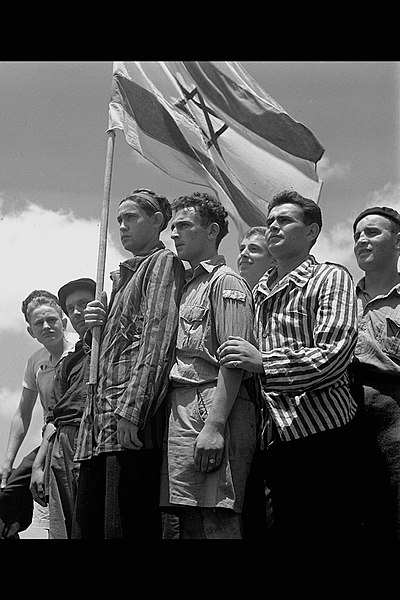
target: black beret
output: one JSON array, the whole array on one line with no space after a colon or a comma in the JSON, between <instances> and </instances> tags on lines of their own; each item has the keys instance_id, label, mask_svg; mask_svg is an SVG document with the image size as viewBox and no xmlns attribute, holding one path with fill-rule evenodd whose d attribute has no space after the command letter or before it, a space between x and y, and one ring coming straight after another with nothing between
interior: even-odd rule
<instances>
[{"instance_id":1,"label":"black beret","mask_svg":"<svg viewBox=\"0 0 400 600\"><path fill-rule=\"evenodd\" d=\"M359 221L363 218L368 215L374 214L383 216L389 219L394 222L400 227L400 214L395 210L391 208L383 206L374 207L368 208L360 213L355 220L353 224L353 232L355 232L356 226Z\"/></svg>"}]
</instances>

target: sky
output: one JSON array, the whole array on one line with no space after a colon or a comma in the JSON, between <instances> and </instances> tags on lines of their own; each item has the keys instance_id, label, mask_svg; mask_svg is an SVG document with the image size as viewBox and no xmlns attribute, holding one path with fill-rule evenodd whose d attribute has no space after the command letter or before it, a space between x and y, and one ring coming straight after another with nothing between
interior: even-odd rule
<instances>
[{"instance_id":1,"label":"sky","mask_svg":"<svg viewBox=\"0 0 400 600\"><path fill-rule=\"evenodd\" d=\"M34 289L47 289L55 293L67 281L84 276L96 279L100 222L103 198L108 112L112 74L112 62L101 61L93 62L19 62L0 62L0 350L0 464L4 457L12 417L19 402L23 372L27 359L40 345L28 335L20 307L23 299ZM256 81L296 120L308 126L326 150L316 169L323 184L319 202L323 215L323 228L313 252L317 260L337 262L347 266L356 281L362 276L353 256L352 221L367 206L384 205L400 209L399 146L399 90L400 62L305 61L258 61L240 63ZM129 256L120 245L115 210L120 200L136 187L150 187L172 199L197 188L172 178L135 153L126 143L121 132L117 132L112 175L104 289L109 293L111 287L108 273ZM39 443L42 414L37 401L30 430L17 456L16 464ZM236 269L237 235L233 227L220 248L230 266ZM162 238L168 247L175 249L167 231Z\"/></svg>"}]
</instances>

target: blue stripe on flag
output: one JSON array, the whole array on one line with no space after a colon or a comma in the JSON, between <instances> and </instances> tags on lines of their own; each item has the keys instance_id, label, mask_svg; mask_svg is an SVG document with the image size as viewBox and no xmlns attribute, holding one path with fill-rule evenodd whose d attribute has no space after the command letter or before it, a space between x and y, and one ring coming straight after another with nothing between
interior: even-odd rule
<instances>
[{"instance_id":1,"label":"blue stripe on flag","mask_svg":"<svg viewBox=\"0 0 400 600\"><path fill-rule=\"evenodd\" d=\"M181 152L204 166L214 181L223 189L234 205L240 217L248 227L265 224L266 216L229 178L223 171L216 166L212 159L198 149L194 150L185 138L172 116L159 101L155 95L132 80L125 78L119 74L115 74L115 81L117 86L114 90L112 101L120 103L135 121L140 129L147 135L173 149Z\"/></svg>"},{"instance_id":2,"label":"blue stripe on flag","mask_svg":"<svg viewBox=\"0 0 400 600\"><path fill-rule=\"evenodd\" d=\"M202 95L228 116L249 130L262 137L283 150L295 156L316 163L324 153L324 149L316 137L307 127L291 118L285 110L280 111L239 85L220 71L211 62L182 62L196 83Z\"/></svg>"},{"instance_id":3,"label":"blue stripe on flag","mask_svg":"<svg viewBox=\"0 0 400 600\"><path fill-rule=\"evenodd\" d=\"M182 152L198 162L200 162L198 157L186 140L170 113L160 104L155 95L133 81L116 74L114 78L123 97L123 107L134 119L140 128L149 136Z\"/></svg>"}]
</instances>

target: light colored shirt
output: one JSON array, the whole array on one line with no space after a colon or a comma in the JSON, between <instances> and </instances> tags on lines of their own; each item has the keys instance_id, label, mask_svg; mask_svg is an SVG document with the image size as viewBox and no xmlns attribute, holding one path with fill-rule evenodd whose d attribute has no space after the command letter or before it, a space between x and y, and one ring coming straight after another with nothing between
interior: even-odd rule
<instances>
[{"instance_id":1,"label":"light colored shirt","mask_svg":"<svg viewBox=\"0 0 400 600\"><path fill-rule=\"evenodd\" d=\"M55 368L66 355L74 351L75 344L80 337L75 333L67 332L64 335L64 347L62 355L59 360L54 361L52 356L47 349L43 346L31 355L28 360L25 369L22 384L22 386L38 393L43 411L44 423L48 415L50 406L52 399L52 390L55 372Z\"/></svg>"},{"instance_id":2,"label":"light colored shirt","mask_svg":"<svg viewBox=\"0 0 400 600\"><path fill-rule=\"evenodd\" d=\"M357 362L361 363L360 367L367 368L378 374L400 376L400 284L395 285L387 294L380 295L372 299L365 291L365 277L358 282L356 289L357 299L359 333L355 351Z\"/></svg>"},{"instance_id":3,"label":"light colored shirt","mask_svg":"<svg viewBox=\"0 0 400 600\"><path fill-rule=\"evenodd\" d=\"M310 254L305 261L274 285L277 271L275 266L261 278L254 292L256 305L256 320L259 330L259 345L262 355L264 372L261 376L265 400L282 440L289 441L346 424L354 417L357 406L350 392L348 368L353 357L357 336L357 321L355 287L348 271L339 265L327 263L319 264Z\"/></svg>"},{"instance_id":4,"label":"light colored shirt","mask_svg":"<svg viewBox=\"0 0 400 600\"><path fill-rule=\"evenodd\" d=\"M168 376L174 356L179 302L184 279L184 269L181 261L161 242L147 255L136 256L121 263L119 281L111 299L107 319L102 332L100 344L97 387L94 396L88 395L81 421L77 443L76 460L86 460L101 453L124 450L117 440L117 415L129 420L141 430L145 427L149 417L157 411L164 399L168 388Z\"/></svg>"},{"instance_id":5,"label":"light colored shirt","mask_svg":"<svg viewBox=\"0 0 400 600\"><path fill-rule=\"evenodd\" d=\"M195 385L217 382L219 370L219 363L216 353L218 347L232 335L240 336L256 344L253 333L254 317L254 307L251 291L243 279L228 266L223 255L218 255L211 259L200 263L191 275L188 271L179 310L179 326L177 340L175 362L171 370L170 376L173 386L184 385Z\"/></svg>"},{"instance_id":6,"label":"light colored shirt","mask_svg":"<svg viewBox=\"0 0 400 600\"><path fill-rule=\"evenodd\" d=\"M38 393L39 398L43 411L43 423L45 423L53 405L54 401L52 393L56 366L57 368L63 358L74 351L75 345L79 338L78 334L74 332L65 332L63 344L64 348L60 360L54 361L52 356L47 349L43 346L29 357L25 369L22 384L22 386ZM34 501L34 507L32 521L32 526L38 528L49 529L49 506L43 507Z\"/></svg>"}]
</instances>

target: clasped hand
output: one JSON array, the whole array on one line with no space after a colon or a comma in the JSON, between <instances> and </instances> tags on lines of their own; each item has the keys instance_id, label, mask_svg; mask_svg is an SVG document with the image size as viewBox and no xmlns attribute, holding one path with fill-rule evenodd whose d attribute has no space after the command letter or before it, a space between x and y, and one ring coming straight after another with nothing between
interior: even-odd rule
<instances>
[{"instance_id":1,"label":"clasped hand","mask_svg":"<svg viewBox=\"0 0 400 600\"><path fill-rule=\"evenodd\" d=\"M229 336L227 341L226 341L217 349L217 356L221 366L228 368L240 368L253 373L262 373L263 371L262 354L252 343L238 336Z\"/></svg>"}]
</instances>

